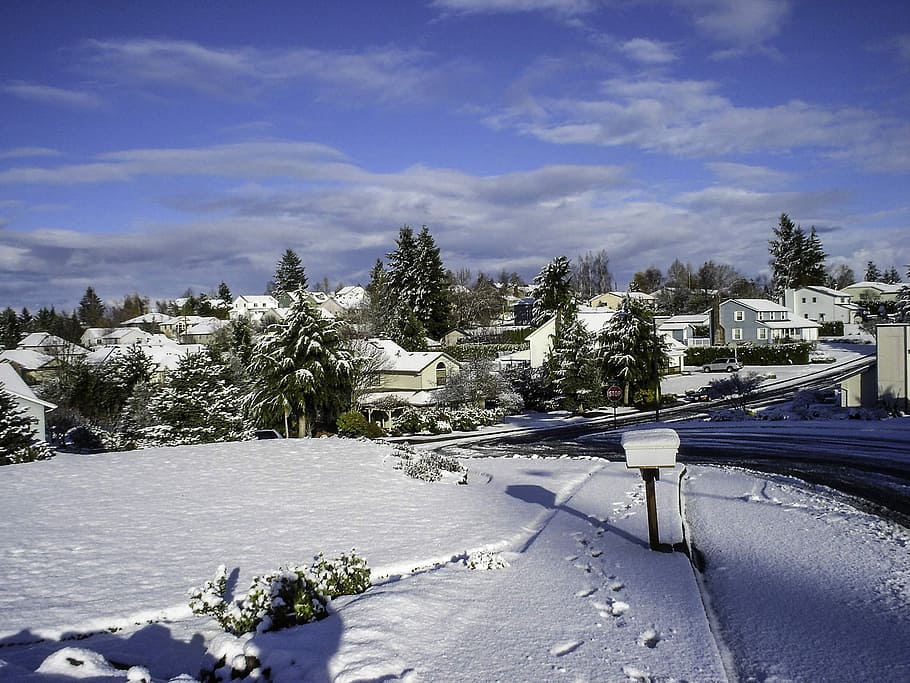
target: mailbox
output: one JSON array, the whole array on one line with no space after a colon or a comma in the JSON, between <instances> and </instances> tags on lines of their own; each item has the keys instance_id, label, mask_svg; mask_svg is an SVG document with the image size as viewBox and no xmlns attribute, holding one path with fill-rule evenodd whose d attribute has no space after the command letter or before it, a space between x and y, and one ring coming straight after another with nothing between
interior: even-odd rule
<instances>
[{"instance_id":1,"label":"mailbox","mask_svg":"<svg viewBox=\"0 0 910 683\"><path fill-rule=\"evenodd\" d=\"M621 443L625 451L626 464L628 468L670 468L675 467L677 453L680 442L679 436L673 429L665 428L629 431L622 434Z\"/></svg>"}]
</instances>

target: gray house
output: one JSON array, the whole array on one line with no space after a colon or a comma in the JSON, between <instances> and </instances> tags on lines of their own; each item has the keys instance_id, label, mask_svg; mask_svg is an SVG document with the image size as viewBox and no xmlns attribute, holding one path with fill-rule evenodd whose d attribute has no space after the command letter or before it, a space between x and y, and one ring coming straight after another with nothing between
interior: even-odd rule
<instances>
[{"instance_id":1,"label":"gray house","mask_svg":"<svg viewBox=\"0 0 910 683\"><path fill-rule=\"evenodd\" d=\"M798 318L785 306L763 299L728 299L719 305L719 323L723 333L725 344L737 343L770 344L789 340L811 342L817 341L820 324L805 318Z\"/></svg>"}]
</instances>

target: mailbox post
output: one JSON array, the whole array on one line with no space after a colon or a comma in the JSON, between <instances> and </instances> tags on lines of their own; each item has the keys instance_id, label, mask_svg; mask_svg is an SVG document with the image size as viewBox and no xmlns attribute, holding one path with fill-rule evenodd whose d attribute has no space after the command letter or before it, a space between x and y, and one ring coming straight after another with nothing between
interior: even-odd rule
<instances>
[{"instance_id":1,"label":"mailbox post","mask_svg":"<svg viewBox=\"0 0 910 683\"><path fill-rule=\"evenodd\" d=\"M659 468L673 468L676 464L676 458L680 441L676 431L666 428L659 429L639 430L623 433L621 442L625 452L627 468L638 468L645 483L649 531L649 545L652 550L660 550L655 488L654 481L659 478Z\"/></svg>"}]
</instances>

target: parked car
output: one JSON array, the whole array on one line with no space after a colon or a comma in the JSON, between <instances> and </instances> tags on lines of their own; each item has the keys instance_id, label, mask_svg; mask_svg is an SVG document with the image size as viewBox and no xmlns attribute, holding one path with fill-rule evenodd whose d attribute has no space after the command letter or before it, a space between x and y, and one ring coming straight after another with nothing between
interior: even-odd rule
<instances>
[{"instance_id":1,"label":"parked car","mask_svg":"<svg viewBox=\"0 0 910 683\"><path fill-rule=\"evenodd\" d=\"M277 431L273 429L263 429L254 431L254 436L257 440L278 439L283 438L281 434Z\"/></svg>"},{"instance_id":2,"label":"parked car","mask_svg":"<svg viewBox=\"0 0 910 683\"><path fill-rule=\"evenodd\" d=\"M694 389L687 390L685 393L686 398L690 401L704 402L720 398L719 391L708 385Z\"/></svg>"},{"instance_id":3,"label":"parked car","mask_svg":"<svg viewBox=\"0 0 910 683\"><path fill-rule=\"evenodd\" d=\"M735 358L720 358L703 365L703 371L707 373L708 372L720 371L733 372L742 369L743 365Z\"/></svg>"},{"instance_id":4,"label":"parked car","mask_svg":"<svg viewBox=\"0 0 910 683\"><path fill-rule=\"evenodd\" d=\"M823 351L816 350L809 353L809 363L832 363L836 361L835 357Z\"/></svg>"}]
</instances>

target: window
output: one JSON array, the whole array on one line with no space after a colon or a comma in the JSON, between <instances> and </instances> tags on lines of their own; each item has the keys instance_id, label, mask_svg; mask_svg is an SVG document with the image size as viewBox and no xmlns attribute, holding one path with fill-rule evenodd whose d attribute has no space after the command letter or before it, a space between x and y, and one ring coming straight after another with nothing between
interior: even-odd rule
<instances>
[{"instance_id":1,"label":"window","mask_svg":"<svg viewBox=\"0 0 910 683\"><path fill-rule=\"evenodd\" d=\"M763 327L757 328L757 340L767 340L768 336L768 329Z\"/></svg>"},{"instance_id":2,"label":"window","mask_svg":"<svg viewBox=\"0 0 910 683\"><path fill-rule=\"evenodd\" d=\"M813 295L812 299L812 303L816 303L817 301L817 297L814 297Z\"/></svg>"},{"instance_id":3,"label":"window","mask_svg":"<svg viewBox=\"0 0 910 683\"><path fill-rule=\"evenodd\" d=\"M805 304L807 300L806 301L806 297L802 297L801 300L802 303Z\"/></svg>"},{"instance_id":4,"label":"window","mask_svg":"<svg viewBox=\"0 0 910 683\"><path fill-rule=\"evenodd\" d=\"M437 386L444 386L447 382L447 369L444 363L440 362L436 367L436 382Z\"/></svg>"},{"instance_id":5,"label":"window","mask_svg":"<svg viewBox=\"0 0 910 683\"><path fill-rule=\"evenodd\" d=\"M736 310L735 312L734 310L734 320L737 321L743 321L744 319L744 311L740 310Z\"/></svg>"},{"instance_id":6,"label":"window","mask_svg":"<svg viewBox=\"0 0 910 683\"><path fill-rule=\"evenodd\" d=\"M732 328L732 339L735 341L739 341L743 339L743 332L742 328Z\"/></svg>"}]
</instances>

